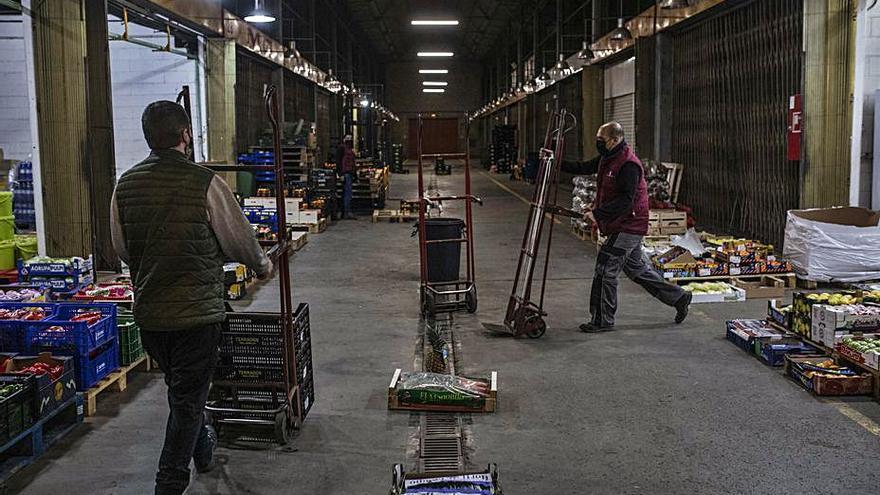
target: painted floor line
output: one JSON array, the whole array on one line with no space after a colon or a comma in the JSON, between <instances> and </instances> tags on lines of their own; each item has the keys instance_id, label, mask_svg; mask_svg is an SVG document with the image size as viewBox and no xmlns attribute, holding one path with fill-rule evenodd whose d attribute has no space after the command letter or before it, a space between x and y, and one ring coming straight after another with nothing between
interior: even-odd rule
<instances>
[{"instance_id":1,"label":"painted floor line","mask_svg":"<svg viewBox=\"0 0 880 495\"><path fill-rule=\"evenodd\" d=\"M825 401L834 407L843 415L851 420L875 436L880 436L880 425L874 421L848 405L844 403ZM486 172L479 171L499 187L530 206L531 202L523 196L497 180ZM559 219L552 218L557 224L561 223Z\"/></svg>"}]
</instances>

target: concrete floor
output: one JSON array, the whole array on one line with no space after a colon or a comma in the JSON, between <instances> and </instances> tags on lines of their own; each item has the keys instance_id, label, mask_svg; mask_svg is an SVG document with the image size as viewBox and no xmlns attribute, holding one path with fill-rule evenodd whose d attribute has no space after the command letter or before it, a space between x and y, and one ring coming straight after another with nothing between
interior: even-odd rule
<instances>
[{"instance_id":1,"label":"concrete floor","mask_svg":"<svg viewBox=\"0 0 880 495\"><path fill-rule=\"evenodd\" d=\"M475 209L476 258L480 307L476 315L456 314L456 333L462 342L458 366L465 372L499 371L499 412L470 417L473 464L498 463L506 494L616 494L877 493L880 476L880 406L869 399L822 400L810 395L775 369L768 368L723 339L725 319L763 316L766 301L696 306L683 326L672 325L673 313L626 279L621 281L618 331L587 336L576 329L584 319L595 250L566 232L564 222L556 232L547 293L548 332L541 340L517 340L489 335L481 324L499 323L508 297L527 209L528 186L477 171L472 183L486 205ZM294 259L295 300L310 302L317 401L296 441L297 452L219 450L220 470L194 478L189 494L387 494L392 463L405 462L411 415L387 412L385 394L391 372L398 367L411 370L419 325L417 243L408 224L371 223L365 219L340 222L314 237ZM99 403L99 414L12 483L12 493L43 494L68 491L97 494L149 494L167 412L161 375L141 373L132 378L125 394L106 394ZM391 197L415 199L415 174L393 176ZM271 309L277 305L272 283L254 292L250 309ZM432 186L444 192L457 191L463 180L457 168L451 177L431 177Z\"/></svg>"}]
</instances>

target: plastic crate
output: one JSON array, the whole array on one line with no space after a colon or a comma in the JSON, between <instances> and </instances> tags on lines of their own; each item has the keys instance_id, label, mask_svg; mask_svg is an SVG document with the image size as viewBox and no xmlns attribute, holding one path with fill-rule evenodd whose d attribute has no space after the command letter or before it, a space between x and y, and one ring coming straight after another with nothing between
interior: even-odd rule
<instances>
[{"instance_id":1,"label":"plastic crate","mask_svg":"<svg viewBox=\"0 0 880 495\"><path fill-rule=\"evenodd\" d=\"M51 262L30 262L28 261L20 262L19 267L20 278L24 279L30 276L52 276L75 275L82 275L91 272L94 263L91 256L88 258L71 258L71 263Z\"/></svg>"},{"instance_id":2,"label":"plastic crate","mask_svg":"<svg viewBox=\"0 0 880 495\"><path fill-rule=\"evenodd\" d=\"M140 358L144 353L143 345L141 340L139 328L133 319L124 321L120 320L117 327L118 328L120 355L120 364L125 367Z\"/></svg>"},{"instance_id":3,"label":"plastic crate","mask_svg":"<svg viewBox=\"0 0 880 495\"><path fill-rule=\"evenodd\" d=\"M119 340L115 338L100 347L88 353L75 356L75 365L77 389L79 391L87 390L93 386L110 373L119 368Z\"/></svg>"},{"instance_id":4,"label":"plastic crate","mask_svg":"<svg viewBox=\"0 0 880 495\"><path fill-rule=\"evenodd\" d=\"M12 361L11 372L21 376L21 370L39 362L63 366L63 373L53 381L48 374L32 375L35 379L36 399L34 405L34 419L39 419L49 414L75 395L76 391L75 371L74 358L67 356L53 356L47 353L38 356L18 356Z\"/></svg>"},{"instance_id":5,"label":"plastic crate","mask_svg":"<svg viewBox=\"0 0 880 495\"><path fill-rule=\"evenodd\" d=\"M116 312L116 306L112 304L100 303L89 304L61 303L55 315L47 320L32 323L28 325L26 340L26 347L31 352L37 352L49 350L63 354L69 352L71 356L87 353L93 349L102 345L117 337ZM96 310L103 314L99 321L91 325L83 321L70 321L78 312Z\"/></svg>"},{"instance_id":6,"label":"plastic crate","mask_svg":"<svg viewBox=\"0 0 880 495\"><path fill-rule=\"evenodd\" d=\"M26 374L0 374L0 387L12 384L22 384L22 389L4 398L0 398L0 445L4 444L32 425L34 421L34 406L37 389L36 388L34 375Z\"/></svg>"},{"instance_id":7,"label":"plastic crate","mask_svg":"<svg viewBox=\"0 0 880 495\"><path fill-rule=\"evenodd\" d=\"M301 381L299 394L302 417L303 420L312 407L315 401L314 382L312 373L309 373L304 380Z\"/></svg>"},{"instance_id":8,"label":"plastic crate","mask_svg":"<svg viewBox=\"0 0 880 495\"><path fill-rule=\"evenodd\" d=\"M26 303L6 302L0 304L0 309L13 310L31 308L40 308L44 310L47 316L44 320L0 320L0 351L9 352L18 352L26 350L26 331L30 324L40 321L47 321L56 315L57 308L57 304L51 303Z\"/></svg>"}]
</instances>

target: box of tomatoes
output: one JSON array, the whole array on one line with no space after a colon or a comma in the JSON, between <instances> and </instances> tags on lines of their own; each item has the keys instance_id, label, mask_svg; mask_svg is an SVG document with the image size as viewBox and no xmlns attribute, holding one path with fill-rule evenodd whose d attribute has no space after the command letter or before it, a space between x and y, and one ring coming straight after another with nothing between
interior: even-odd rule
<instances>
[{"instance_id":1,"label":"box of tomatoes","mask_svg":"<svg viewBox=\"0 0 880 495\"><path fill-rule=\"evenodd\" d=\"M31 374L35 376L37 393L37 401L34 407L35 420L41 418L54 410L76 394L76 387L73 357L61 356L54 356L50 353L42 353L37 356L16 356L7 363L7 373L26 374Z\"/></svg>"}]
</instances>

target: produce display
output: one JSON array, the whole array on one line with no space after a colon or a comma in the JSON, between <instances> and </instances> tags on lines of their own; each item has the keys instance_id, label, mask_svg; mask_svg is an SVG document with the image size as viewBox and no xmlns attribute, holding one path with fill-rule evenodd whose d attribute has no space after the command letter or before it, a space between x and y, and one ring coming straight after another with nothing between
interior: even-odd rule
<instances>
[{"instance_id":1,"label":"produce display","mask_svg":"<svg viewBox=\"0 0 880 495\"><path fill-rule=\"evenodd\" d=\"M20 384L8 384L0 387L0 399L5 399L10 397L24 388L24 386Z\"/></svg>"},{"instance_id":2,"label":"produce display","mask_svg":"<svg viewBox=\"0 0 880 495\"><path fill-rule=\"evenodd\" d=\"M396 392L398 399L402 404L419 404L479 408L490 395L490 383L486 380L476 379L426 372L402 373Z\"/></svg>"},{"instance_id":3,"label":"produce display","mask_svg":"<svg viewBox=\"0 0 880 495\"><path fill-rule=\"evenodd\" d=\"M48 374L51 380L54 381L61 377L64 371L64 366L60 364L54 366L41 362L37 362L28 367L17 371L17 373L24 374L28 374L41 375Z\"/></svg>"},{"instance_id":4,"label":"produce display","mask_svg":"<svg viewBox=\"0 0 880 495\"><path fill-rule=\"evenodd\" d=\"M864 354L875 354L880 355L880 338L876 339L865 339L843 338L843 345L857 352Z\"/></svg>"},{"instance_id":5,"label":"produce display","mask_svg":"<svg viewBox=\"0 0 880 495\"><path fill-rule=\"evenodd\" d=\"M43 320L48 316L43 308L36 307L31 308L23 308L11 310L12 309L0 309L0 320L31 321L39 321Z\"/></svg>"},{"instance_id":6,"label":"produce display","mask_svg":"<svg viewBox=\"0 0 880 495\"><path fill-rule=\"evenodd\" d=\"M22 288L18 289L14 289L0 290L0 301L27 302L33 302L45 299L44 298L44 294L39 290L28 288Z\"/></svg>"},{"instance_id":7,"label":"produce display","mask_svg":"<svg viewBox=\"0 0 880 495\"><path fill-rule=\"evenodd\" d=\"M729 284L721 282L695 282L682 286L682 289L688 292L692 292L694 294L725 294L734 292L734 288L729 285Z\"/></svg>"},{"instance_id":8,"label":"produce display","mask_svg":"<svg viewBox=\"0 0 880 495\"><path fill-rule=\"evenodd\" d=\"M814 364L805 362L799 363L800 367L805 370L803 374L808 378L812 378L817 375L827 378L839 379L844 378L858 376L857 372L845 366L841 366L834 363L833 359L827 359Z\"/></svg>"},{"instance_id":9,"label":"produce display","mask_svg":"<svg viewBox=\"0 0 880 495\"><path fill-rule=\"evenodd\" d=\"M852 305L857 303L861 300L853 295L846 294L824 293L812 293L810 294L806 294L805 298L818 304L841 305Z\"/></svg>"},{"instance_id":10,"label":"produce display","mask_svg":"<svg viewBox=\"0 0 880 495\"><path fill-rule=\"evenodd\" d=\"M411 479L405 481L403 494L432 495L494 495L495 491L494 483L490 474L486 473L478 473L476 474L462 474L431 477L432 478Z\"/></svg>"},{"instance_id":11,"label":"produce display","mask_svg":"<svg viewBox=\"0 0 880 495\"><path fill-rule=\"evenodd\" d=\"M86 322L90 326L91 326L99 322L103 317L103 312L96 310L79 310L71 319L71 321L82 322Z\"/></svg>"},{"instance_id":12,"label":"produce display","mask_svg":"<svg viewBox=\"0 0 880 495\"><path fill-rule=\"evenodd\" d=\"M773 254L773 246L747 239L709 238L703 244L703 254L696 256L689 251L679 246L673 246L664 251L657 253L658 249L653 250L654 254L652 258L654 265L668 278L753 275L787 273L792 269L788 262L777 259Z\"/></svg>"},{"instance_id":13,"label":"produce display","mask_svg":"<svg viewBox=\"0 0 880 495\"><path fill-rule=\"evenodd\" d=\"M97 299L129 299L133 297L133 287L129 284L114 284L112 285L101 285L83 290L79 294Z\"/></svg>"}]
</instances>

